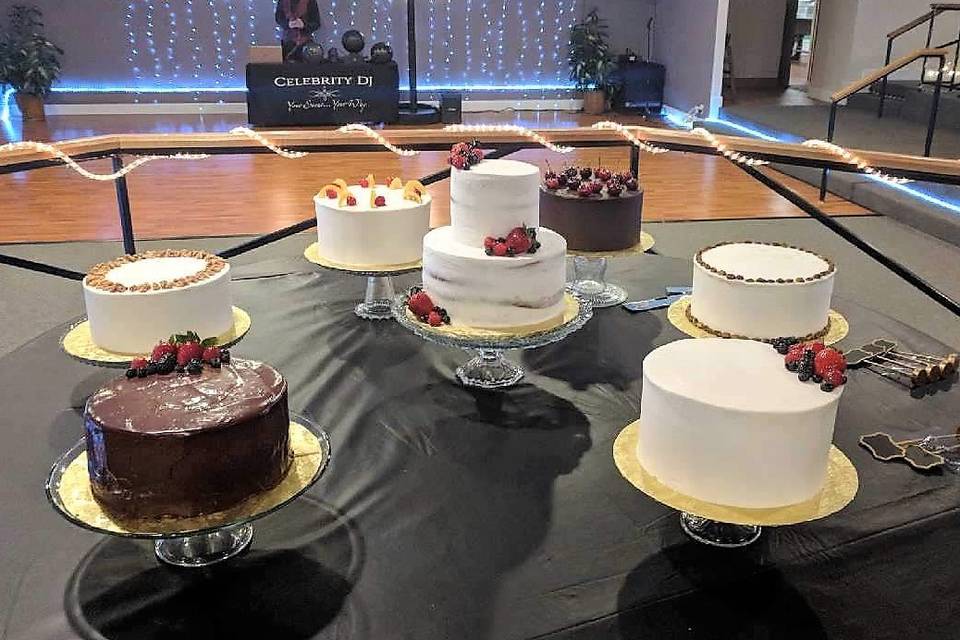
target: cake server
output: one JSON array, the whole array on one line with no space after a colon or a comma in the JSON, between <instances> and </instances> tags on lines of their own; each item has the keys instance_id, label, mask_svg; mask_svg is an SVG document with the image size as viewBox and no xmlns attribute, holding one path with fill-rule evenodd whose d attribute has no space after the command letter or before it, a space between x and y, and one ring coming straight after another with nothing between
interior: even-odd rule
<instances>
[{"instance_id":1,"label":"cake server","mask_svg":"<svg viewBox=\"0 0 960 640\"><path fill-rule=\"evenodd\" d=\"M693 286L668 286L664 288L667 295L688 295L692 294L693 290Z\"/></svg>"},{"instance_id":2,"label":"cake server","mask_svg":"<svg viewBox=\"0 0 960 640\"><path fill-rule=\"evenodd\" d=\"M624 308L631 312L639 312L658 309L667 307L683 297L683 294L675 294L644 300L621 303Z\"/></svg>"}]
</instances>

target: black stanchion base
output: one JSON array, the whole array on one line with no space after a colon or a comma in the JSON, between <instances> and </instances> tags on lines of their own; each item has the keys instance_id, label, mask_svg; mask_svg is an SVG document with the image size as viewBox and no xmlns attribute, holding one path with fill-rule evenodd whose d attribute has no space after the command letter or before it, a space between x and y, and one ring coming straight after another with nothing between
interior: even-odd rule
<instances>
[{"instance_id":1,"label":"black stanchion base","mask_svg":"<svg viewBox=\"0 0 960 640\"><path fill-rule=\"evenodd\" d=\"M398 123L405 125L426 125L439 123L441 119L439 108L427 104L419 103L413 105L410 103L401 103L399 106L399 116Z\"/></svg>"}]
</instances>

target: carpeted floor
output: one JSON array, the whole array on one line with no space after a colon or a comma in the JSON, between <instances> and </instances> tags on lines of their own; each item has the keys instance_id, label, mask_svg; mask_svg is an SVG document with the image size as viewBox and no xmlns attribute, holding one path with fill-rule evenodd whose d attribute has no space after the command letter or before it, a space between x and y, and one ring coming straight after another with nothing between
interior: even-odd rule
<instances>
[{"instance_id":1,"label":"carpeted floor","mask_svg":"<svg viewBox=\"0 0 960 640\"><path fill-rule=\"evenodd\" d=\"M960 349L960 320L814 220L805 219L708 222L652 223L644 226L657 239L656 250L665 256L689 258L701 247L725 239L751 239L788 242L816 250L835 259L839 270L835 289L836 295L873 308ZM83 314L82 296L79 283L0 265L0 356L7 353L42 332ZM960 249L883 217L845 218L843 223L956 299L960 299ZM117 243L75 243L64 243L2 246L4 253L40 260L82 271L99 261L115 257L121 250ZM233 259L235 279L244 277L244 270L287 272L292 268L312 269L312 265L297 260L311 239L310 231ZM142 242L137 248L190 247L218 251L238 242L235 238ZM357 296L361 297L364 284L362 277L356 279ZM614 308L602 313L622 313ZM690 284L677 282L663 285Z\"/></svg>"}]
</instances>

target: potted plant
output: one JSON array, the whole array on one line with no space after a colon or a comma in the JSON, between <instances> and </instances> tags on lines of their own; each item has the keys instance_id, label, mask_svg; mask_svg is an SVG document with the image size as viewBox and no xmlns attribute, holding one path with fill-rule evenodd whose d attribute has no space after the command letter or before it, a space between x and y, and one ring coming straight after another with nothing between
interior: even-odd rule
<instances>
[{"instance_id":1,"label":"potted plant","mask_svg":"<svg viewBox=\"0 0 960 640\"><path fill-rule=\"evenodd\" d=\"M0 83L14 88L16 101L24 119L44 120L44 99L50 92L52 86L61 73L61 57L64 51L45 37L43 33L42 12L37 8L24 5L13 5L8 12L8 24L0 30Z\"/></svg>"},{"instance_id":2,"label":"potted plant","mask_svg":"<svg viewBox=\"0 0 960 640\"><path fill-rule=\"evenodd\" d=\"M570 68L570 79L576 83L577 89L583 92L584 112L590 114L602 114L606 109L607 92L610 88L609 78L614 69L608 39L606 22L599 17L596 9L592 9L581 22L573 25L571 29L568 53L568 60Z\"/></svg>"}]
</instances>

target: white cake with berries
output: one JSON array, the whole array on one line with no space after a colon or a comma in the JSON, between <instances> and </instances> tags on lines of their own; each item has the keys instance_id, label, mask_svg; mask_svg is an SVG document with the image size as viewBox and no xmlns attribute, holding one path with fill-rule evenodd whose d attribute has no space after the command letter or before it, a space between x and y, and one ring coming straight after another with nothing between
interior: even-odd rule
<instances>
[{"instance_id":1,"label":"white cake with berries","mask_svg":"<svg viewBox=\"0 0 960 640\"><path fill-rule=\"evenodd\" d=\"M566 242L559 234L539 226L539 169L531 164L508 160L480 160L472 146L467 150L474 162L459 169L456 160L460 144L454 148L451 173L451 225L430 231L423 241L423 289L435 305L445 310L452 325L488 329L520 331L551 328L561 322L565 308L564 294Z\"/></svg>"},{"instance_id":2,"label":"white cake with berries","mask_svg":"<svg viewBox=\"0 0 960 640\"><path fill-rule=\"evenodd\" d=\"M643 468L663 484L680 493L706 502L744 508L770 508L800 503L815 496L824 484L837 410L843 387L799 381L797 374L785 369L784 357L767 344L748 340L708 338L679 340L656 349L644 358L638 455ZM843 358L831 349L831 357Z\"/></svg>"},{"instance_id":3,"label":"white cake with berries","mask_svg":"<svg viewBox=\"0 0 960 640\"><path fill-rule=\"evenodd\" d=\"M202 251L184 250L161 250L128 255L94 266L83 280L84 301L93 342L103 349L122 354L148 354L159 338L182 332L187 327L205 336L215 337L226 333L234 325L230 289L230 265L222 258Z\"/></svg>"},{"instance_id":4,"label":"white cake with berries","mask_svg":"<svg viewBox=\"0 0 960 640\"><path fill-rule=\"evenodd\" d=\"M721 243L698 251L694 258L693 291L687 318L701 328L717 336L768 340L778 337L791 337L811 340L825 335L829 329L829 313L836 269L832 261L807 250L782 244L745 241Z\"/></svg>"},{"instance_id":5,"label":"white cake with berries","mask_svg":"<svg viewBox=\"0 0 960 640\"><path fill-rule=\"evenodd\" d=\"M422 184L413 180L404 183L397 177L388 184L378 185L371 174L354 186L340 179L323 187L314 199L317 219L318 253L324 259L340 264L363 267L386 267L414 263L420 260L424 235L429 231L431 198Z\"/></svg>"}]
</instances>

